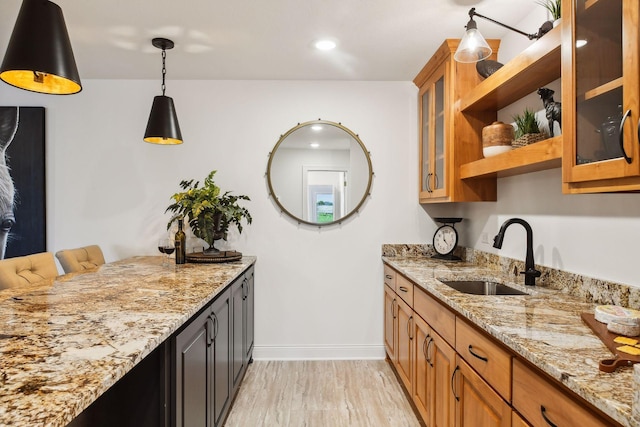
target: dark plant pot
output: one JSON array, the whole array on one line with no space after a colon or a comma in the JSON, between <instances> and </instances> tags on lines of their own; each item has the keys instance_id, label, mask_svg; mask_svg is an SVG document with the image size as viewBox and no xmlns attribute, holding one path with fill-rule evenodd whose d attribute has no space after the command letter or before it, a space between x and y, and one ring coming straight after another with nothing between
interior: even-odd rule
<instances>
[{"instance_id":1,"label":"dark plant pot","mask_svg":"<svg viewBox=\"0 0 640 427\"><path fill-rule=\"evenodd\" d=\"M215 241L220 239L224 237L224 233L220 229L220 225L222 214L221 213L214 215L214 232L213 234L214 242L210 245L211 246L202 252L206 255L214 254L220 252L219 249L215 248Z\"/></svg>"}]
</instances>

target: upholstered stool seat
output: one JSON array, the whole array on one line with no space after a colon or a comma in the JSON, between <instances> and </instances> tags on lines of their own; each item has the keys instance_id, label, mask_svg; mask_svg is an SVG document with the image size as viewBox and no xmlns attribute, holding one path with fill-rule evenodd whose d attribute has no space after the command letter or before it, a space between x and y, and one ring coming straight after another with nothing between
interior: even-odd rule
<instances>
[{"instance_id":1,"label":"upholstered stool seat","mask_svg":"<svg viewBox=\"0 0 640 427\"><path fill-rule=\"evenodd\" d=\"M0 289L28 286L28 285L58 276L58 272L52 252L45 252L31 255L0 260Z\"/></svg>"},{"instance_id":2,"label":"upholstered stool seat","mask_svg":"<svg viewBox=\"0 0 640 427\"><path fill-rule=\"evenodd\" d=\"M102 251L98 245L93 245L75 249L61 250L55 254L61 265L65 273L76 272L94 268L105 263L105 260Z\"/></svg>"}]
</instances>

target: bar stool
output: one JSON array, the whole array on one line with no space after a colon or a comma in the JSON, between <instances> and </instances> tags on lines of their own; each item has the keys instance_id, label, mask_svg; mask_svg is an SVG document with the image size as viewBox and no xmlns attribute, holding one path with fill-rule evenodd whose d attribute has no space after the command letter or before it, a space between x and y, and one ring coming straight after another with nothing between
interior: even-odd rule
<instances>
[{"instance_id":1,"label":"bar stool","mask_svg":"<svg viewBox=\"0 0 640 427\"><path fill-rule=\"evenodd\" d=\"M0 261L0 289L14 288L27 286L35 283L54 278L59 275L52 252L44 252L20 257L8 258Z\"/></svg>"},{"instance_id":2,"label":"bar stool","mask_svg":"<svg viewBox=\"0 0 640 427\"><path fill-rule=\"evenodd\" d=\"M74 249L60 250L55 255L59 261L65 273L77 272L95 268L106 263L101 248L97 245L88 246Z\"/></svg>"}]
</instances>

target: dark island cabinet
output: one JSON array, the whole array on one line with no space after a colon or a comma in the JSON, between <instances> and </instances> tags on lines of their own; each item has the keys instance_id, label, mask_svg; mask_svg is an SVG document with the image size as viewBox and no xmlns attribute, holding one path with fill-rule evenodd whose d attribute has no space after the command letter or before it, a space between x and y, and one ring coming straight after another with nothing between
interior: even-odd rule
<instances>
[{"instance_id":1,"label":"dark island cabinet","mask_svg":"<svg viewBox=\"0 0 640 427\"><path fill-rule=\"evenodd\" d=\"M174 419L176 427L204 426L209 427L221 426L224 422L232 401L239 387L251 358L253 346L253 267L251 267L213 300L201 313L197 315L175 336L173 345L174 351Z\"/></svg>"}]
</instances>

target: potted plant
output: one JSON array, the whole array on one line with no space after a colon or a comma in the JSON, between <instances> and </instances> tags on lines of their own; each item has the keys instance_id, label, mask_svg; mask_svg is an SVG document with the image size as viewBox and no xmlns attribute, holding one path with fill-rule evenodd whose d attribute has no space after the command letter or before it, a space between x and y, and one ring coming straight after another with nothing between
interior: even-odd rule
<instances>
[{"instance_id":1,"label":"potted plant","mask_svg":"<svg viewBox=\"0 0 640 427\"><path fill-rule=\"evenodd\" d=\"M248 210L244 207L238 204L239 200L250 200L248 196L242 195L232 195L230 191L221 194L221 188L215 184L213 177L217 171L213 170L205 179L203 186L199 187L199 181L189 180L180 181L180 188L184 191L176 193L171 197L174 202L165 210L174 214L167 225L167 230L176 218L181 217L186 219L194 235L206 242L209 246L205 253L219 252L214 246L214 242L220 238L227 240L229 229L233 224L241 234L243 229L242 220L246 220L247 224L251 224L252 218Z\"/></svg>"},{"instance_id":2,"label":"potted plant","mask_svg":"<svg viewBox=\"0 0 640 427\"><path fill-rule=\"evenodd\" d=\"M546 135L540 131L540 124L537 119L535 112L534 112L526 108L522 114L517 114L513 116L516 128L515 131L515 139L511 146L519 147L546 139Z\"/></svg>"},{"instance_id":3,"label":"potted plant","mask_svg":"<svg viewBox=\"0 0 640 427\"><path fill-rule=\"evenodd\" d=\"M549 12L552 17L554 21L554 26L558 24L555 23L561 18L561 0L540 0L536 2L536 3L544 7Z\"/></svg>"}]
</instances>

